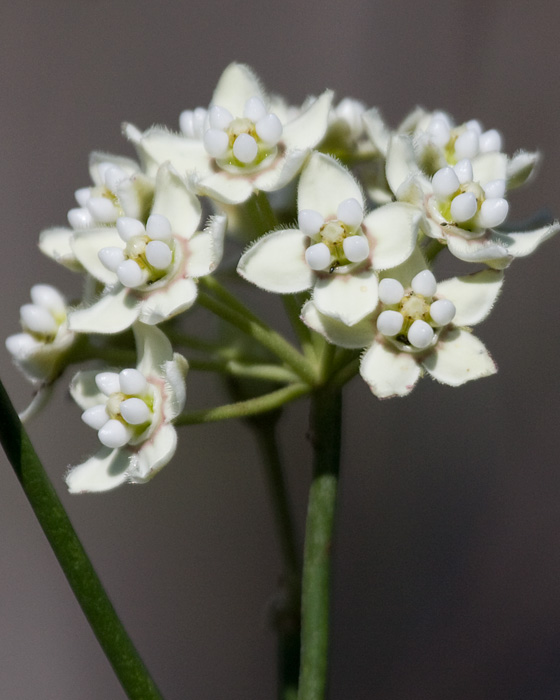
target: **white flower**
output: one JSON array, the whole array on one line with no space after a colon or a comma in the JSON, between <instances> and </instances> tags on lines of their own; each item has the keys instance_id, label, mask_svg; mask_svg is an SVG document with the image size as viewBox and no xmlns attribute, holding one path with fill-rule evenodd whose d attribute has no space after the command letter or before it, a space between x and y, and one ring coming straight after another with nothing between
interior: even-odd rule
<instances>
[{"instance_id":1,"label":"white flower","mask_svg":"<svg viewBox=\"0 0 560 700\"><path fill-rule=\"evenodd\" d=\"M84 412L82 418L85 423L97 430L102 447L100 451L80 465L71 468L65 477L71 493L96 492L109 490L125 482L142 483L150 479L171 460L176 448L177 438L175 430L171 423L183 409L186 396L184 381L188 367L186 359L178 354L174 354L167 338L159 329L137 323L133 328L139 357L137 367L105 372L87 371L78 373L72 382L70 392Z\"/></svg>"},{"instance_id":2,"label":"white flower","mask_svg":"<svg viewBox=\"0 0 560 700\"><path fill-rule=\"evenodd\" d=\"M72 249L73 232L85 229L98 229L104 226L112 226L121 215L145 220L152 203L154 186L152 180L140 172L138 164L131 159L93 151L89 160L89 170L93 185L76 190L75 197L78 206L69 210L68 219L71 228L56 227L45 230L40 235L40 249L51 258L71 269L82 271L82 267L76 259Z\"/></svg>"},{"instance_id":3,"label":"white flower","mask_svg":"<svg viewBox=\"0 0 560 700\"><path fill-rule=\"evenodd\" d=\"M16 364L32 382L47 383L55 379L63 368L65 358L75 339L75 334L68 329L66 301L60 292L51 285L37 284L31 288L31 304L26 304L20 308L21 333L9 336L6 340L6 346Z\"/></svg>"},{"instance_id":4,"label":"white flower","mask_svg":"<svg viewBox=\"0 0 560 700\"><path fill-rule=\"evenodd\" d=\"M508 211L508 204L504 197L507 189L507 160L504 154L496 152L484 153L484 159L462 159L453 166L446 166L436 171L432 178L426 177L417 164L412 140L409 136L395 135L389 139L386 166L386 179L397 200L413 204L423 216L421 227L425 234L447 245L451 253L458 258L467 262L482 262L496 269L502 269L508 266L514 258L528 255L542 243L560 230L560 225L556 222L531 231L509 232L493 230L504 222Z\"/></svg>"},{"instance_id":5,"label":"white flower","mask_svg":"<svg viewBox=\"0 0 560 700\"><path fill-rule=\"evenodd\" d=\"M484 270L469 276L453 278L438 284L430 271L422 270L413 277L409 286L405 286L403 276L396 271L390 271L397 276L382 278L379 289L380 309L351 328L319 312L313 302L308 302L304 307L302 318L307 325L323 335L329 342L348 348L368 347L360 363L360 373L378 398L408 395L425 370L437 381L452 386L459 386L471 380L491 375L498 370L483 344L465 328L484 320L489 313L499 293L504 274L495 270Z\"/></svg>"},{"instance_id":6,"label":"white flower","mask_svg":"<svg viewBox=\"0 0 560 700\"><path fill-rule=\"evenodd\" d=\"M377 306L377 278L374 271L394 267L408 258L414 250L420 217L412 206L402 203L390 203L364 216L364 199L360 187L351 174L332 157L316 152L311 157L301 176L298 188L299 229L283 229L271 232L256 241L241 257L238 267L239 274L247 280L268 291L286 294L299 292L313 287L313 300L318 310L349 325L357 323Z\"/></svg>"},{"instance_id":7,"label":"white flower","mask_svg":"<svg viewBox=\"0 0 560 700\"><path fill-rule=\"evenodd\" d=\"M72 249L77 259L92 276L106 285L106 291L96 303L91 306L71 312L69 316L69 327L79 332L117 333L131 326L137 319L148 324L156 324L186 310L195 302L197 294L196 278L209 274L221 259L226 216L217 216L210 220L208 230L197 231L201 213L200 204L169 164L165 164L158 170L154 201L151 213L145 226L140 220L129 217L118 217L115 227L78 231L72 237Z\"/></svg>"},{"instance_id":8,"label":"white flower","mask_svg":"<svg viewBox=\"0 0 560 700\"><path fill-rule=\"evenodd\" d=\"M208 111L200 108L182 114L181 123L185 135L175 134L160 127L153 127L143 134L131 125L125 125L125 133L135 146L148 174L153 174L163 162L170 161L180 174L186 174L198 194L205 195L225 204L236 204L246 201L255 190L274 191L282 188L298 174L310 152L321 140L326 132L332 93L327 91L307 105L296 118L286 123L282 121L284 114L274 113L274 104L263 90L256 76L247 66L233 63L223 73L215 90Z\"/></svg>"}]
</instances>

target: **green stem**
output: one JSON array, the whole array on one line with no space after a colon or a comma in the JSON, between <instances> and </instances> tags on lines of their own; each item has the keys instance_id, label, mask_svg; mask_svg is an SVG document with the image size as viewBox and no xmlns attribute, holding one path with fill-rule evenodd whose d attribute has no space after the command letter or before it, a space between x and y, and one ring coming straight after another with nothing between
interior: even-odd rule
<instances>
[{"instance_id":1,"label":"green stem","mask_svg":"<svg viewBox=\"0 0 560 700\"><path fill-rule=\"evenodd\" d=\"M0 381L0 405L2 409L2 420L0 424L0 440L25 493L75 595L127 695L130 700L162 700L162 696L149 675L106 594L39 459L17 415L3 386Z\"/></svg>"},{"instance_id":2,"label":"green stem","mask_svg":"<svg viewBox=\"0 0 560 700\"><path fill-rule=\"evenodd\" d=\"M191 425L245 417L273 410L310 392L310 386L299 382L258 397L209 409L204 409L179 415L174 421L175 425Z\"/></svg>"},{"instance_id":3,"label":"green stem","mask_svg":"<svg viewBox=\"0 0 560 700\"><path fill-rule=\"evenodd\" d=\"M198 297L198 301L203 306L251 337L272 352L289 366L305 381L310 384L314 384L316 380L316 374L313 365L300 353L280 334L258 321L251 318L252 314L243 313L234 309L209 295L201 292Z\"/></svg>"},{"instance_id":4,"label":"green stem","mask_svg":"<svg viewBox=\"0 0 560 700\"><path fill-rule=\"evenodd\" d=\"M303 303L302 295L287 294L283 296L283 300L285 309L292 326L298 338L304 354L309 361L316 361L316 347L312 336L317 334L312 334L312 331L301 321L300 316Z\"/></svg>"},{"instance_id":5,"label":"green stem","mask_svg":"<svg viewBox=\"0 0 560 700\"><path fill-rule=\"evenodd\" d=\"M189 359L189 369L203 371L210 371L240 377L246 377L282 383L291 383L298 382L299 378L290 370L282 366L273 364L254 364L247 362L242 362L235 360L207 360Z\"/></svg>"},{"instance_id":6,"label":"green stem","mask_svg":"<svg viewBox=\"0 0 560 700\"><path fill-rule=\"evenodd\" d=\"M301 668L299 684L298 700L323 700L326 696L329 625L330 573L333 528L340 454L342 403L340 390L327 386L316 391L312 397L311 418L311 437L314 449L313 477L309 495L302 588L302 629Z\"/></svg>"},{"instance_id":7,"label":"green stem","mask_svg":"<svg viewBox=\"0 0 560 700\"><path fill-rule=\"evenodd\" d=\"M276 610L274 618L278 636L278 700L296 699L299 671L300 625L300 567L295 538L295 531L286 486L283 475L276 429L278 415L260 415L249 420L249 424L253 429L262 455L268 489L270 495L277 532L279 537L283 563L282 589L285 595L281 597L282 603Z\"/></svg>"}]
</instances>

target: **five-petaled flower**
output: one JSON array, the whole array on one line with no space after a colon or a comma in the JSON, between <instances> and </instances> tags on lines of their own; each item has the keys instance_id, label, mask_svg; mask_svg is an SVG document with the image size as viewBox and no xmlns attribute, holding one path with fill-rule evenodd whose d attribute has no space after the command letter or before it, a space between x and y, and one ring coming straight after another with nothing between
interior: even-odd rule
<instances>
[{"instance_id":1,"label":"five-petaled flower","mask_svg":"<svg viewBox=\"0 0 560 700\"><path fill-rule=\"evenodd\" d=\"M360 373L378 398L408 395L425 370L437 381L452 386L458 386L468 381L496 373L496 366L483 344L467 328L487 318L501 288L504 273L494 270L484 270L465 277L456 277L437 284L432 272L424 268L410 278L411 263L399 269L388 271L379 284L380 307L375 312L351 328L321 313L311 300L304 307L302 318L307 325L324 336L331 343L348 348L368 348L361 358Z\"/></svg>"},{"instance_id":2,"label":"five-petaled flower","mask_svg":"<svg viewBox=\"0 0 560 700\"><path fill-rule=\"evenodd\" d=\"M146 224L131 217L118 217L116 226L75 232L72 241L72 248L77 259L94 278L106 285L105 291L95 304L70 312L69 327L75 331L94 333L118 333L129 327L137 320L153 325L161 322L189 308L195 302L197 295L196 278L209 274L221 260L226 221L226 216L218 215L211 218L207 230L197 231L201 215L200 203L169 164L165 164L158 170L153 208Z\"/></svg>"},{"instance_id":3,"label":"five-petaled flower","mask_svg":"<svg viewBox=\"0 0 560 700\"><path fill-rule=\"evenodd\" d=\"M311 151L323 138L327 130L329 112L332 100L332 92L328 90L316 99L309 101L296 117L283 123L284 113L277 114L273 102L264 91L255 74L245 65L232 63L224 71L215 90L208 111L201 108L182 114L183 134L175 134L161 127L154 127L143 133L130 124L125 125L125 134L134 144L147 172L153 174L162 163L170 161L181 175L186 175L197 193L208 196L220 203L237 204L244 202L256 191L272 192L283 188L299 173Z\"/></svg>"},{"instance_id":4,"label":"five-petaled flower","mask_svg":"<svg viewBox=\"0 0 560 700\"><path fill-rule=\"evenodd\" d=\"M375 309L377 302L377 271L397 266L411 255L416 244L420 216L413 206L405 203L389 203L368 214L364 213L365 202L360 186L351 174L332 157L315 152L302 172L298 188L298 229L292 228L275 230L262 237L246 250L239 262L238 271L242 277L268 291L289 294L313 288L313 300L318 310L348 325L356 324Z\"/></svg>"},{"instance_id":5,"label":"five-petaled flower","mask_svg":"<svg viewBox=\"0 0 560 700\"><path fill-rule=\"evenodd\" d=\"M73 397L84 411L82 418L86 424L98 430L99 439L103 446L98 452L83 463L70 469L65 477L70 491L74 493L106 491L126 482L142 483L150 479L171 460L176 448L177 438L172 422L183 409L186 397L185 380L188 364L183 356L173 352L168 339L158 328L139 323L133 326L138 355L137 368L99 372L95 370L80 372L73 379L70 390Z\"/></svg>"}]
</instances>

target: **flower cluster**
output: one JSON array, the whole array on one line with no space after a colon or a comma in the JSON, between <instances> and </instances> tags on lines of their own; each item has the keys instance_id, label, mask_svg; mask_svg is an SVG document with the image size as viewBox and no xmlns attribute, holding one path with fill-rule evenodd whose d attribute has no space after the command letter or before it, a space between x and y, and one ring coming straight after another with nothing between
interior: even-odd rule
<instances>
[{"instance_id":1,"label":"flower cluster","mask_svg":"<svg viewBox=\"0 0 560 700\"><path fill-rule=\"evenodd\" d=\"M336 369L353 364L378 398L406 395L424 373L452 387L497 371L491 356L469 328L487 318L500 292L505 270L515 258L526 256L560 229L558 221L524 232L507 223L510 192L531 178L539 154L521 151L507 155L500 132L473 119L457 126L445 112L416 109L394 131L385 124L378 110L346 97L335 106L329 90L297 107L267 94L250 68L234 62L221 75L208 106L183 111L177 133L158 125L144 131L126 123L122 131L136 149L138 160L97 152L90 157L91 185L75 190L76 205L68 213L69 227L49 228L40 235L40 249L51 259L85 276L84 297L69 306L60 293L48 285L33 286L31 303L21 308L22 333L8 337L6 344L17 365L34 381L49 387L70 362L107 358L114 367L80 371L71 383L71 394L84 412L83 421L98 431L101 451L67 473L71 492L107 490L125 481L144 482L172 458L177 443L174 426L185 403L186 359L173 351L171 341L205 352L200 368L245 374L288 384L305 382L310 390L334 377ZM232 272L231 259L239 276L264 290L290 296L291 317L300 338L313 338L301 354L276 336L217 283L216 274ZM215 345L186 335L176 319L199 302L261 345L279 361L248 367L258 355L235 337ZM468 274L438 282L432 270L436 257L444 251L477 268ZM326 342L336 346L331 372L315 371L312 360ZM132 328L138 361L133 361L127 346ZM232 254L224 257L225 238L230 232ZM235 254L240 239L251 244Z\"/></svg>"}]
</instances>

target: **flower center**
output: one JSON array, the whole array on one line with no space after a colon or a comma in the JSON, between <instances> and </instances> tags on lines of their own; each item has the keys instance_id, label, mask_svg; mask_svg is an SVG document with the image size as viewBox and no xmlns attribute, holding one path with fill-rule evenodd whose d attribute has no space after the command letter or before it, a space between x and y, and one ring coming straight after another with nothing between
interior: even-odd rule
<instances>
[{"instance_id":1,"label":"flower center","mask_svg":"<svg viewBox=\"0 0 560 700\"><path fill-rule=\"evenodd\" d=\"M119 280L124 286L131 288L137 288L148 284L152 284L165 276L172 266L175 252L175 244L169 220L165 216L154 214L149 217L146 227L139 220L128 217L120 217L116 223L118 234L126 244L124 249L116 247L107 247L100 250L98 254L100 260L106 268L116 273Z\"/></svg>"},{"instance_id":2,"label":"flower center","mask_svg":"<svg viewBox=\"0 0 560 700\"><path fill-rule=\"evenodd\" d=\"M104 372L97 375L95 379L97 385L101 392L107 396L106 404L99 404L88 409L82 414L82 420L98 431L98 436L102 444L111 448L123 447L145 432L153 420L153 409L154 401L150 386L145 377L137 369L132 368L123 370L119 373L111 372Z\"/></svg>"},{"instance_id":3,"label":"flower center","mask_svg":"<svg viewBox=\"0 0 560 700\"><path fill-rule=\"evenodd\" d=\"M391 278L384 278L379 285L379 296L383 309L377 319L377 329L400 350L415 352L427 349L436 343L442 328L450 323L455 315L455 306L447 299L433 299L437 288L435 277L429 270L423 270L412 279L410 291L406 292L398 280Z\"/></svg>"},{"instance_id":4,"label":"flower center","mask_svg":"<svg viewBox=\"0 0 560 700\"><path fill-rule=\"evenodd\" d=\"M498 226L506 219L508 211L508 202L504 197L506 186L505 180L501 179L491 181L482 186L477 182L473 181L473 169L470 160L464 159L452 166L443 167L435 173L432 180L436 211L446 222L457 226L463 230L480 234L486 229Z\"/></svg>"},{"instance_id":5,"label":"flower center","mask_svg":"<svg viewBox=\"0 0 560 700\"><path fill-rule=\"evenodd\" d=\"M308 264L313 270L319 271L328 270L332 272L338 267L364 261L369 255L369 243L362 231L363 209L361 204L354 198L350 198L341 202L337 209L337 218L326 221L320 213L314 210L300 210L298 216L300 230L309 236L311 244L306 250L305 257Z\"/></svg>"},{"instance_id":6,"label":"flower center","mask_svg":"<svg viewBox=\"0 0 560 700\"><path fill-rule=\"evenodd\" d=\"M220 167L236 172L240 169L249 170L261 166L263 162L276 155L283 130L282 125L277 115L268 111L260 98L253 97L245 102L243 117L234 117L226 108L216 105L210 108L208 115L209 128L204 132L203 141L206 150L211 157L215 158Z\"/></svg>"}]
</instances>

